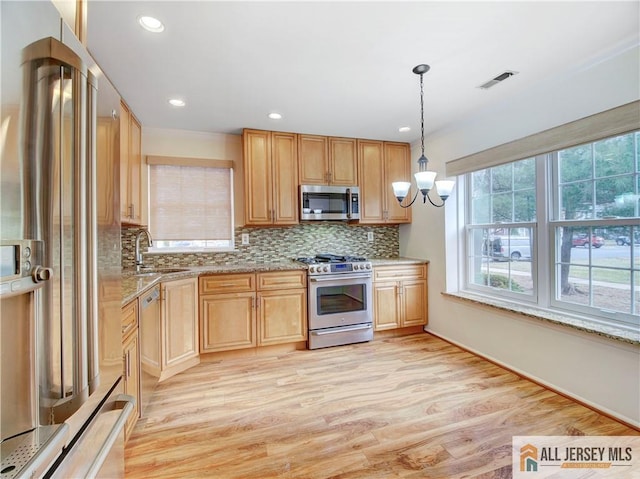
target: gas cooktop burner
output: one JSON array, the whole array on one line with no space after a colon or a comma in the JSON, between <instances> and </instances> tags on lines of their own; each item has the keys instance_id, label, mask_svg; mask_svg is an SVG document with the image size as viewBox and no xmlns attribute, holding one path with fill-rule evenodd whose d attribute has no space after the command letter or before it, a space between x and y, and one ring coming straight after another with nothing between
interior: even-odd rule
<instances>
[{"instance_id":1,"label":"gas cooktop burner","mask_svg":"<svg viewBox=\"0 0 640 479\"><path fill-rule=\"evenodd\" d=\"M295 260L307 264L334 263L345 263L362 262L367 261L365 257L349 256L338 255L330 254L319 254L314 257L304 257L298 258Z\"/></svg>"}]
</instances>

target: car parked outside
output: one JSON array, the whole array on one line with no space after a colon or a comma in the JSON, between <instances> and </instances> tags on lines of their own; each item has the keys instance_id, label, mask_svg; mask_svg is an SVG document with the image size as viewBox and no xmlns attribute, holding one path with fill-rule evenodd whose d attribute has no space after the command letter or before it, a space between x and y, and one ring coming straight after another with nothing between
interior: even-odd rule
<instances>
[{"instance_id":1,"label":"car parked outside","mask_svg":"<svg viewBox=\"0 0 640 479\"><path fill-rule=\"evenodd\" d=\"M588 234L579 234L573 236L572 241L572 247L588 247L592 246L595 248L599 248L603 246L605 242L604 238L600 236L593 235L592 234L590 238Z\"/></svg>"},{"instance_id":2,"label":"car parked outside","mask_svg":"<svg viewBox=\"0 0 640 479\"><path fill-rule=\"evenodd\" d=\"M531 240L529 237L511 236L496 236L486 241L485 248L485 253L492 257L496 261L504 261L509 260L517 261L521 259L531 259Z\"/></svg>"},{"instance_id":3,"label":"car parked outside","mask_svg":"<svg viewBox=\"0 0 640 479\"><path fill-rule=\"evenodd\" d=\"M616 237L616 244L620 246L629 245L631 244L630 237L628 236L620 236Z\"/></svg>"},{"instance_id":4,"label":"car parked outside","mask_svg":"<svg viewBox=\"0 0 640 479\"><path fill-rule=\"evenodd\" d=\"M630 236L626 235L618 235L615 240L617 245L622 246L627 245L631 245L631 241ZM634 243L636 244L640 244L640 233L636 232L634 236Z\"/></svg>"}]
</instances>

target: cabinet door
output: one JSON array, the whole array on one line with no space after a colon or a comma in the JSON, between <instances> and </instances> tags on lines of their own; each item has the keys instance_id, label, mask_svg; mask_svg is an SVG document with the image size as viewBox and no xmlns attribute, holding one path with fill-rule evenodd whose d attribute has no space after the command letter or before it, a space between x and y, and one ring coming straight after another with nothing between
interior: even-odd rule
<instances>
[{"instance_id":1,"label":"cabinet door","mask_svg":"<svg viewBox=\"0 0 640 479\"><path fill-rule=\"evenodd\" d=\"M272 212L273 223L279 225L298 224L298 172L297 135L286 133L272 132L271 136L272 154L273 199Z\"/></svg>"},{"instance_id":2,"label":"cabinet door","mask_svg":"<svg viewBox=\"0 0 640 479\"><path fill-rule=\"evenodd\" d=\"M121 100L120 107L120 176L121 222L128 224L142 224L142 211L141 170L142 166L141 143L141 126L125 103Z\"/></svg>"},{"instance_id":3,"label":"cabinet door","mask_svg":"<svg viewBox=\"0 0 640 479\"><path fill-rule=\"evenodd\" d=\"M394 329L400 327L400 306L398 296L398 285L395 281L391 283L386 283L374 284L374 330L381 330Z\"/></svg>"},{"instance_id":4,"label":"cabinet door","mask_svg":"<svg viewBox=\"0 0 640 479\"><path fill-rule=\"evenodd\" d=\"M409 153L409 145L404 143L396 143L384 142L384 149L385 178L383 186L385 207L387 212L386 217L386 222L391 223L411 223L411 208L403 208L399 206L397 200L393 194L392 183L398 181L412 181ZM414 194L415 190L415 183L412 189L410 195Z\"/></svg>"},{"instance_id":5,"label":"cabinet door","mask_svg":"<svg viewBox=\"0 0 640 479\"><path fill-rule=\"evenodd\" d=\"M356 139L348 138L329 138L329 160L330 184L341 186L358 186L357 163L357 152Z\"/></svg>"},{"instance_id":6,"label":"cabinet door","mask_svg":"<svg viewBox=\"0 0 640 479\"><path fill-rule=\"evenodd\" d=\"M141 139L141 126L137 119L131 113L129 127L129 183L130 187L129 194L129 200L132 206L130 221L135 224L142 224L142 207L143 209L141 176L142 168Z\"/></svg>"},{"instance_id":7,"label":"cabinet door","mask_svg":"<svg viewBox=\"0 0 640 479\"><path fill-rule=\"evenodd\" d=\"M360 224L374 224L384 222L384 199L383 195L384 173L383 150L383 142L379 141L361 140L357 140L358 152L358 169L360 193Z\"/></svg>"},{"instance_id":8,"label":"cabinet door","mask_svg":"<svg viewBox=\"0 0 640 479\"><path fill-rule=\"evenodd\" d=\"M263 272L257 274L257 288L259 291L270 290L295 289L306 287L306 271L302 270L293 270L291 271L285 271Z\"/></svg>"},{"instance_id":9,"label":"cabinet door","mask_svg":"<svg viewBox=\"0 0 640 479\"><path fill-rule=\"evenodd\" d=\"M291 290L267 291L258 293L258 305L259 345L267 345L303 341L307 340L307 316L306 289L295 289Z\"/></svg>"},{"instance_id":10,"label":"cabinet door","mask_svg":"<svg viewBox=\"0 0 640 479\"><path fill-rule=\"evenodd\" d=\"M162 322L164 335L163 340L163 368L174 366L187 359L198 356L198 301L197 278L191 278L183 280L171 281L162 284Z\"/></svg>"},{"instance_id":11,"label":"cabinet door","mask_svg":"<svg viewBox=\"0 0 640 479\"><path fill-rule=\"evenodd\" d=\"M200 344L201 352L207 352L220 351L253 347L257 345L256 336L255 293L251 292L233 293L210 295L202 295L200 300L201 328L201 337Z\"/></svg>"},{"instance_id":12,"label":"cabinet door","mask_svg":"<svg viewBox=\"0 0 640 479\"><path fill-rule=\"evenodd\" d=\"M421 325L427 324L427 298L426 281L422 280L415 281L404 281L401 286L401 293L403 306L402 311L402 327Z\"/></svg>"},{"instance_id":13,"label":"cabinet door","mask_svg":"<svg viewBox=\"0 0 640 479\"><path fill-rule=\"evenodd\" d=\"M272 197L271 156L271 133L267 131L255 130L243 130L243 153L245 184L245 223L249 225L266 225L271 224Z\"/></svg>"},{"instance_id":14,"label":"cabinet door","mask_svg":"<svg viewBox=\"0 0 640 479\"><path fill-rule=\"evenodd\" d=\"M130 209L131 204L129 200L129 143L129 131L130 111L124 102L120 103L120 126L119 130L120 138L120 194L121 200L120 213L122 221L129 221Z\"/></svg>"},{"instance_id":15,"label":"cabinet door","mask_svg":"<svg viewBox=\"0 0 640 479\"><path fill-rule=\"evenodd\" d=\"M115 120L110 117L98 117L97 123L96 140L96 179L97 200L96 205L97 221L98 225L111 225L115 223L114 213L118 210L115 208L117 199L115 193L116 191L114 179L118 177L119 166L117 164L117 157L119 145L117 134L117 124L114 125Z\"/></svg>"},{"instance_id":16,"label":"cabinet door","mask_svg":"<svg viewBox=\"0 0 640 479\"><path fill-rule=\"evenodd\" d=\"M128 303L122 308L121 313L122 339L124 339L130 335L134 329L138 328L138 310L137 299Z\"/></svg>"},{"instance_id":17,"label":"cabinet door","mask_svg":"<svg viewBox=\"0 0 640 479\"><path fill-rule=\"evenodd\" d=\"M312 135L298 135L298 141L299 145L298 149L299 153L299 184L304 185L325 185L329 183L328 148L327 137Z\"/></svg>"},{"instance_id":18,"label":"cabinet door","mask_svg":"<svg viewBox=\"0 0 640 479\"><path fill-rule=\"evenodd\" d=\"M230 292L251 292L255 291L256 274L252 273L222 273L224 274L209 275L200 277L200 295L211 294L220 294Z\"/></svg>"},{"instance_id":19,"label":"cabinet door","mask_svg":"<svg viewBox=\"0 0 640 479\"><path fill-rule=\"evenodd\" d=\"M137 331L129 336L123 345L124 363L124 381L123 389L124 393L133 396L136 400L133 411L127 420L125 427L125 441L129 437L138 419L140 411L140 380L139 357L138 336Z\"/></svg>"},{"instance_id":20,"label":"cabinet door","mask_svg":"<svg viewBox=\"0 0 640 479\"><path fill-rule=\"evenodd\" d=\"M377 266L373 270L374 278L374 282L386 282L404 280L415 280L419 279L426 280L427 264L405 264L403 265Z\"/></svg>"}]
</instances>

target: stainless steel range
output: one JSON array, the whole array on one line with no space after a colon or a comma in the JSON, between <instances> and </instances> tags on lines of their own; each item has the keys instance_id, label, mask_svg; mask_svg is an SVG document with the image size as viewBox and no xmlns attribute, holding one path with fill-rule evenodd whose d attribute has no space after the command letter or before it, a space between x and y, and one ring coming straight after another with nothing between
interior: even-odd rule
<instances>
[{"instance_id":1,"label":"stainless steel range","mask_svg":"<svg viewBox=\"0 0 640 479\"><path fill-rule=\"evenodd\" d=\"M372 289L372 264L364 258L326 254L320 254L310 258L297 258L308 265L308 311L309 333L308 348L313 349L369 341L373 339Z\"/></svg>"}]
</instances>

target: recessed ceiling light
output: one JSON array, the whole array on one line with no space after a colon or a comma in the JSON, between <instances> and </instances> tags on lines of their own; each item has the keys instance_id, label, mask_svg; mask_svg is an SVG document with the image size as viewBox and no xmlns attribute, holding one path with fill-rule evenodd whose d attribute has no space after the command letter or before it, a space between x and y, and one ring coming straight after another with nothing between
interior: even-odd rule
<instances>
[{"instance_id":1,"label":"recessed ceiling light","mask_svg":"<svg viewBox=\"0 0 640 479\"><path fill-rule=\"evenodd\" d=\"M271 112L273 113L269 113L268 116L270 119L277 120L282 119L282 115L281 114L276 112Z\"/></svg>"},{"instance_id":2,"label":"recessed ceiling light","mask_svg":"<svg viewBox=\"0 0 640 479\"><path fill-rule=\"evenodd\" d=\"M182 100L177 98L172 98L174 99L170 99L169 102L172 106L181 107L185 106L186 103Z\"/></svg>"},{"instance_id":3,"label":"recessed ceiling light","mask_svg":"<svg viewBox=\"0 0 640 479\"><path fill-rule=\"evenodd\" d=\"M153 17L147 16L139 16L138 19L139 24L146 30L151 32L158 33L162 32L164 30L164 26L161 21Z\"/></svg>"},{"instance_id":4,"label":"recessed ceiling light","mask_svg":"<svg viewBox=\"0 0 640 479\"><path fill-rule=\"evenodd\" d=\"M411 130L412 129L408 126L401 126L403 127L399 127L398 130L400 132L407 132Z\"/></svg>"}]
</instances>

